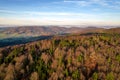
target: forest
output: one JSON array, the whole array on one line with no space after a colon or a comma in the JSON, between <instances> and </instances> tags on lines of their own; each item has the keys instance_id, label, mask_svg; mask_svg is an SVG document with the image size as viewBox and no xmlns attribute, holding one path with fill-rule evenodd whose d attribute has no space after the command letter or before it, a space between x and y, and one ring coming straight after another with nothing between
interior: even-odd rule
<instances>
[{"instance_id":1,"label":"forest","mask_svg":"<svg viewBox=\"0 0 120 80\"><path fill-rule=\"evenodd\" d=\"M11 46L0 48L0 80L120 80L120 34L116 33L87 33L85 34L74 34L63 36L55 36L50 39L42 40L24 44Z\"/></svg>"}]
</instances>

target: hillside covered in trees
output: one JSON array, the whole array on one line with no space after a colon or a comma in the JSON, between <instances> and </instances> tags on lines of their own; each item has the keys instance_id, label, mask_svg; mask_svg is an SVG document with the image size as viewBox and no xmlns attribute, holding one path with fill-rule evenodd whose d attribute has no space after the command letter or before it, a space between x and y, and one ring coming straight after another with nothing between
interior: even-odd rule
<instances>
[{"instance_id":1,"label":"hillside covered in trees","mask_svg":"<svg viewBox=\"0 0 120 80\"><path fill-rule=\"evenodd\" d=\"M87 34L68 35L66 36L56 36L51 39L38 41L21 45L11 46L6 47L4 48L0 48L0 80L120 80L120 34L116 33L117 34L103 33L89 33Z\"/></svg>"},{"instance_id":2,"label":"hillside covered in trees","mask_svg":"<svg viewBox=\"0 0 120 80\"><path fill-rule=\"evenodd\" d=\"M72 33L76 33L91 32L100 32L104 30L104 28L90 27L83 28L79 27L75 27L69 26L68 28L64 26L18 26L14 27L0 27L0 39L9 38L24 37L34 37L43 36L58 35L59 34L60 35L61 34Z\"/></svg>"}]
</instances>

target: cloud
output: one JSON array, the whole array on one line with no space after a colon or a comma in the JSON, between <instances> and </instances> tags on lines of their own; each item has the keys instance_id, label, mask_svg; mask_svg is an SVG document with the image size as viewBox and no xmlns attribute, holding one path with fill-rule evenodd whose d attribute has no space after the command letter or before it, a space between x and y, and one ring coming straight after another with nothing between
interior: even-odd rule
<instances>
[{"instance_id":1,"label":"cloud","mask_svg":"<svg viewBox=\"0 0 120 80\"><path fill-rule=\"evenodd\" d=\"M0 24L19 24L20 26L20 24L24 25L22 24L31 25L51 25L49 24L54 25L59 25L57 24L61 25L59 24L64 25L73 25L88 24L100 24L98 25L105 24L109 24L113 25L111 24L117 25L119 24L120 26L119 20L120 22L120 17L119 19L120 13L118 12L117 14L116 12L112 13L84 13L68 12L49 12L33 11L21 11L23 12L8 10L0 10L0 19ZM4 16L2 15L1 14L7 14ZM6 15L7 15L9 16L6 17Z\"/></svg>"},{"instance_id":2,"label":"cloud","mask_svg":"<svg viewBox=\"0 0 120 80\"><path fill-rule=\"evenodd\" d=\"M115 20L120 20L119 18L120 14L120 13L115 13L117 12L111 13L84 13L70 12L47 12L33 11L22 11L22 12L7 10L0 10L0 17L13 18L24 19L22 18L30 20L28 19L42 19L57 20L61 20L65 19L69 20L73 19L71 20L102 20L107 19L107 20L111 18ZM97 10L99 9L94 9ZM104 15L104 19L103 17Z\"/></svg>"},{"instance_id":3,"label":"cloud","mask_svg":"<svg viewBox=\"0 0 120 80\"><path fill-rule=\"evenodd\" d=\"M25 16L30 15L28 16L33 15L46 16L94 16L91 14L81 13L67 12L47 12L33 11L21 11L23 12L9 10L0 10L1 15L2 13L5 14L3 13L10 14L14 14L12 15L16 14L27 15Z\"/></svg>"},{"instance_id":4,"label":"cloud","mask_svg":"<svg viewBox=\"0 0 120 80\"><path fill-rule=\"evenodd\" d=\"M119 22L111 21L113 22L109 21L90 21L76 20L69 20L65 19L61 20L44 20L34 19L30 20L29 18L29 20L23 19L12 19L0 18L0 25L87 25L85 26L92 25L97 25L101 26L105 25L103 26L111 25L115 26L116 25L120 25L120 23Z\"/></svg>"},{"instance_id":5,"label":"cloud","mask_svg":"<svg viewBox=\"0 0 120 80\"><path fill-rule=\"evenodd\" d=\"M26 20L54 20L58 21L61 20L59 21L64 20L69 21L70 20L74 21L75 20L82 20L80 21L84 20L83 21L95 20L100 19L101 21L101 15L99 14L95 15L97 14L82 13L68 12L46 12L32 11L24 11L20 12L7 10L0 10L0 14L1 16L0 17L3 18L15 19ZM100 15L100 17L96 17L99 15Z\"/></svg>"},{"instance_id":6,"label":"cloud","mask_svg":"<svg viewBox=\"0 0 120 80\"><path fill-rule=\"evenodd\" d=\"M89 2L81 0L82 1L76 0L64 0L65 3L71 3L76 4L82 6L88 6L92 3L90 2Z\"/></svg>"},{"instance_id":7,"label":"cloud","mask_svg":"<svg viewBox=\"0 0 120 80\"><path fill-rule=\"evenodd\" d=\"M1 9L0 12L1 13L9 13L7 14L12 13L16 13L16 11L8 10Z\"/></svg>"},{"instance_id":8,"label":"cloud","mask_svg":"<svg viewBox=\"0 0 120 80\"><path fill-rule=\"evenodd\" d=\"M88 6L99 5L106 8L106 7L109 8L120 9L120 1L119 0L113 1L115 0L64 0L65 3L71 3L76 4L80 6Z\"/></svg>"}]
</instances>

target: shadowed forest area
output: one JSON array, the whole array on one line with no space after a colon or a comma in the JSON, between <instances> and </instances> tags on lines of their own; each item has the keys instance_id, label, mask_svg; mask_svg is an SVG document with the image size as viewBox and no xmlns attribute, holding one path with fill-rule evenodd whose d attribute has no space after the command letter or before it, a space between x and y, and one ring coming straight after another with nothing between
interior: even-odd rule
<instances>
[{"instance_id":1,"label":"shadowed forest area","mask_svg":"<svg viewBox=\"0 0 120 80\"><path fill-rule=\"evenodd\" d=\"M88 33L86 34L81 34L62 36L56 36L48 40L35 41L35 42L19 45L11 46L13 47L7 46L9 47L0 48L0 80L120 80L120 34L116 33L112 34L113 33Z\"/></svg>"},{"instance_id":2,"label":"shadowed forest area","mask_svg":"<svg viewBox=\"0 0 120 80\"><path fill-rule=\"evenodd\" d=\"M10 38L0 39L0 47L11 46L16 45L23 44L31 42L40 40L49 39L53 36L52 35L50 36L44 36L30 37L14 37Z\"/></svg>"}]
</instances>

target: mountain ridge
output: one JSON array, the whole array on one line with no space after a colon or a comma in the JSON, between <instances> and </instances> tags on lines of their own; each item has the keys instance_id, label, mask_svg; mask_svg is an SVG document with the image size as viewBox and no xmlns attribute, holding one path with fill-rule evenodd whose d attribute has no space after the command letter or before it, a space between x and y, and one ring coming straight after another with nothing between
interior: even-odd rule
<instances>
[{"instance_id":1,"label":"mountain ridge","mask_svg":"<svg viewBox=\"0 0 120 80\"><path fill-rule=\"evenodd\" d=\"M39 26L30 26L26 27L22 26L23 27L10 27L0 28L0 34L1 32L0 37L6 37L4 36L9 37L15 37L19 36L17 37L21 36L19 37L24 36L39 36L43 35L41 36L48 35L54 35L68 33L78 33L91 32L95 32L93 31L98 32L104 30L104 28L97 28L93 27L89 28L91 27L87 28L73 27L68 28L66 27L52 26L53 27Z\"/></svg>"}]
</instances>

